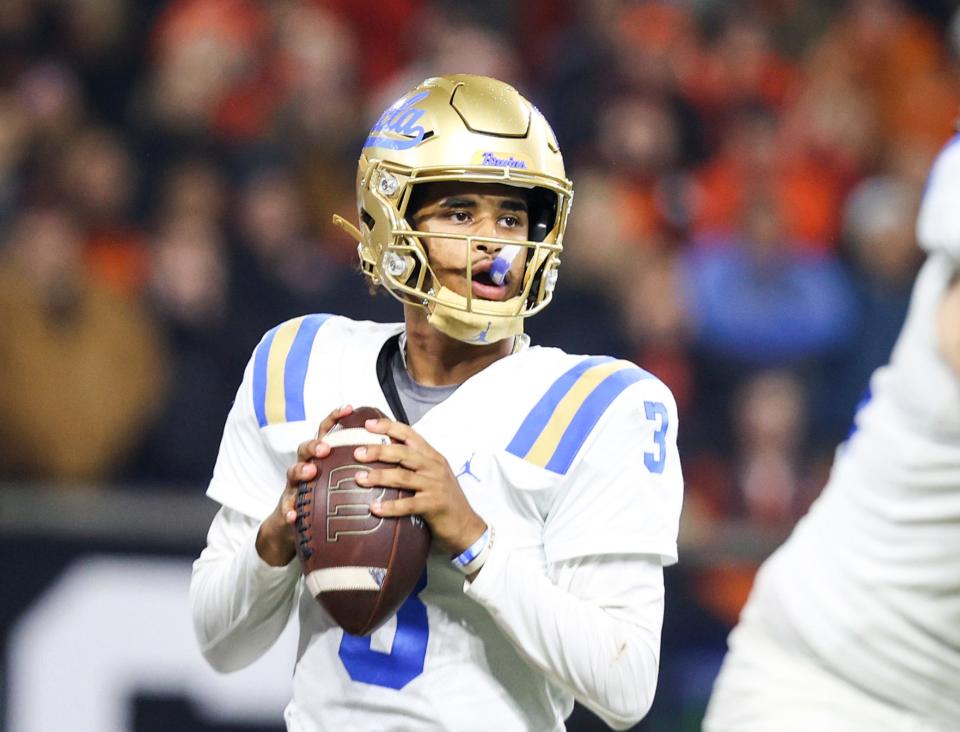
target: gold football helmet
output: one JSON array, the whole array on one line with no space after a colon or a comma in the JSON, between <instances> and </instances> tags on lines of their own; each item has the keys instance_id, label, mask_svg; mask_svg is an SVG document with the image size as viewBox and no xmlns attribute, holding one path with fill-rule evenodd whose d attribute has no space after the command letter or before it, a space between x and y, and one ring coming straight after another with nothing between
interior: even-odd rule
<instances>
[{"instance_id":1,"label":"gold football helmet","mask_svg":"<svg viewBox=\"0 0 960 732\"><path fill-rule=\"evenodd\" d=\"M357 238L361 268L374 284L382 285L399 300L426 308L431 324L454 338L471 343L491 343L522 332L522 319L543 309L551 300L556 283L563 237L574 194L553 132L540 112L511 86L491 78L468 75L453 75L427 79L388 108L373 126L360 154L357 180L358 228L336 215L333 221ZM430 265L421 237L430 235L411 226L406 216L412 192L418 185L447 181L506 184L531 191L528 195L530 227L527 241L444 233L443 239L461 239L471 251L474 241L504 246L520 244L527 257L520 294L501 303L472 297L470 257L466 266L467 290L466 297L441 286Z\"/></svg>"}]
</instances>

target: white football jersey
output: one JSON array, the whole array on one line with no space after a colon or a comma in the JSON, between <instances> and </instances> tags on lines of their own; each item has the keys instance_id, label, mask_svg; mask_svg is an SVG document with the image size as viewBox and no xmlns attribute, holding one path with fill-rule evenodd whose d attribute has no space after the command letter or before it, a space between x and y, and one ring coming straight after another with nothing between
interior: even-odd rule
<instances>
[{"instance_id":1,"label":"white football jersey","mask_svg":"<svg viewBox=\"0 0 960 732\"><path fill-rule=\"evenodd\" d=\"M955 261L945 253L931 253L918 276L907 318L888 365L874 373L867 401L858 412L852 436L840 447L828 485L787 542L763 565L740 624L763 626L798 653L810 654L819 665L870 695L955 730L960 723L960 381L940 353L937 338L937 309L957 269Z\"/></svg>"},{"instance_id":2,"label":"white football jersey","mask_svg":"<svg viewBox=\"0 0 960 732\"><path fill-rule=\"evenodd\" d=\"M551 563L598 555L654 555L665 565L674 563L683 483L676 448L677 412L671 393L660 381L625 360L569 355L556 349L532 347L501 359L471 378L412 427L448 460L471 506L496 530L498 539L549 573ZM433 551L421 582L393 619L367 639L346 635L306 591L299 600L300 646L287 722L292 730L408 729L463 730L557 729L573 707L573 696L527 663L482 606L464 592L464 578L441 552ZM377 357L387 339L402 331L403 325L356 322L337 316L313 315L285 322L266 335L254 353L228 419L209 494L220 503L259 521L273 511L300 442L312 438L326 415L339 405L372 406L392 415L376 373Z\"/></svg>"}]
</instances>

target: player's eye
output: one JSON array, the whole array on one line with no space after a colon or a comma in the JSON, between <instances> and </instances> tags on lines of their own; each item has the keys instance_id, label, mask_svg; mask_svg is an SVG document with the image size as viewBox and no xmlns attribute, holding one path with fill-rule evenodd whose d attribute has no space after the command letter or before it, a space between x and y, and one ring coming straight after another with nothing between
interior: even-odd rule
<instances>
[{"instance_id":1,"label":"player's eye","mask_svg":"<svg viewBox=\"0 0 960 732\"><path fill-rule=\"evenodd\" d=\"M469 223L471 220L471 216L469 212L465 210L454 210L449 213L449 219L457 223Z\"/></svg>"},{"instance_id":2,"label":"player's eye","mask_svg":"<svg viewBox=\"0 0 960 732\"><path fill-rule=\"evenodd\" d=\"M499 218L499 225L509 228L518 228L524 224L518 216L510 215L505 215Z\"/></svg>"}]
</instances>

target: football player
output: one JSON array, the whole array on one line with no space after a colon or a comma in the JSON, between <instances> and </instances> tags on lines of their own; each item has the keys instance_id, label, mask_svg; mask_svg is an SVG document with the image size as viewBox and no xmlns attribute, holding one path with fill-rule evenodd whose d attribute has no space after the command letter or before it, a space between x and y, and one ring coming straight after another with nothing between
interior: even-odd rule
<instances>
[{"instance_id":1,"label":"football player","mask_svg":"<svg viewBox=\"0 0 960 732\"><path fill-rule=\"evenodd\" d=\"M960 729L960 208L960 135L943 150L932 169L917 223L917 237L928 256L916 279L908 313L889 362L872 376L868 398L857 412L853 434L839 447L827 487L788 539L762 566L739 623L729 638L729 650L713 690L704 727L708 732L792 731L845 732L851 730L931 732Z\"/></svg>"},{"instance_id":2,"label":"football player","mask_svg":"<svg viewBox=\"0 0 960 732\"><path fill-rule=\"evenodd\" d=\"M364 142L357 178L359 227L337 219L357 240L362 271L403 303L404 323L380 324L321 314L296 318L269 331L253 353L230 414L208 494L222 505L194 568L191 591L195 625L204 656L224 672L253 662L275 641L293 611L299 614L300 646L285 720L290 730L561 730L577 699L616 729L630 727L647 713L655 693L664 598L662 567L675 562L682 482L676 446L677 412L671 393L659 380L629 362L529 346L522 319L545 308L553 295L572 192L553 133L539 111L512 88L494 79L463 75L428 79L384 112ZM303 586L293 533L295 486L317 475L310 461L330 454L321 436L352 406L375 406L392 418L367 423L367 429L392 436L394 444L356 452L358 462L384 461L397 467L357 472L359 484L408 488L415 496L370 506L374 515L421 515L431 529L434 544L424 577L392 621L368 637L350 636L337 626Z\"/></svg>"}]
</instances>

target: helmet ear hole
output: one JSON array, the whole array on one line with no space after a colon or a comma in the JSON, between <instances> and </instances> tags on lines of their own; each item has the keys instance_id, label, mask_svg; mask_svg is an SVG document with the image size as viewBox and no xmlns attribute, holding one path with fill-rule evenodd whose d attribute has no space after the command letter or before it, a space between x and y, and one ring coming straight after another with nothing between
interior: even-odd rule
<instances>
[{"instance_id":1,"label":"helmet ear hole","mask_svg":"<svg viewBox=\"0 0 960 732\"><path fill-rule=\"evenodd\" d=\"M557 209L557 195L541 188L534 188L528 192L528 202L530 226L530 240L539 243L544 241L556 223Z\"/></svg>"},{"instance_id":2,"label":"helmet ear hole","mask_svg":"<svg viewBox=\"0 0 960 732\"><path fill-rule=\"evenodd\" d=\"M533 307L537 302L539 298L540 292L543 286L543 278L546 262L544 261L533 275L533 279L535 286L531 288L527 300L527 307Z\"/></svg>"},{"instance_id":3,"label":"helmet ear hole","mask_svg":"<svg viewBox=\"0 0 960 732\"><path fill-rule=\"evenodd\" d=\"M361 222L366 226L369 231L373 231L376 222L372 215L365 209L361 208L359 214Z\"/></svg>"},{"instance_id":4,"label":"helmet ear hole","mask_svg":"<svg viewBox=\"0 0 960 732\"><path fill-rule=\"evenodd\" d=\"M414 226L413 218L421 207L422 208L430 188L429 184L418 184L410 186L409 194L406 206L403 210L403 214L406 221L412 226Z\"/></svg>"}]
</instances>

